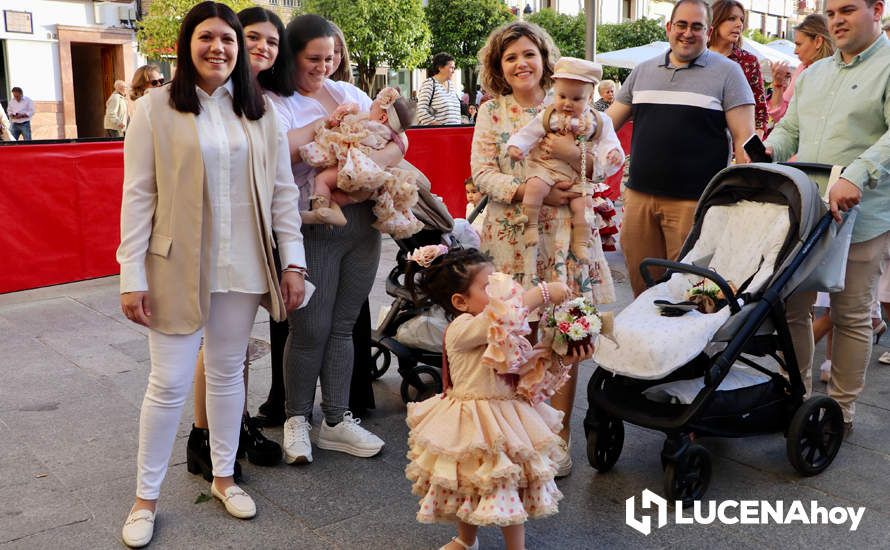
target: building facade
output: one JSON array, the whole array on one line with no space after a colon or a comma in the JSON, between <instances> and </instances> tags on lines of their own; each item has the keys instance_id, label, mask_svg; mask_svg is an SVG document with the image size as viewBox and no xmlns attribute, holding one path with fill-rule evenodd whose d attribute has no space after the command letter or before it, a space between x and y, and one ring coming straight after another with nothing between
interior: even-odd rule
<instances>
[{"instance_id":1,"label":"building facade","mask_svg":"<svg viewBox=\"0 0 890 550\"><path fill-rule=\"evenodd\" d=\"M104 136L103 119L106 99L113 92L113 84L116 79L128 80L139 63L133 29L137 14L137 2L129 0L0 0L0 100L5 106L11 96L10 89L18 85L35 103L36 113L32 120L32 135L34 139L50 139Z\"/></svg>"}]
</instances>

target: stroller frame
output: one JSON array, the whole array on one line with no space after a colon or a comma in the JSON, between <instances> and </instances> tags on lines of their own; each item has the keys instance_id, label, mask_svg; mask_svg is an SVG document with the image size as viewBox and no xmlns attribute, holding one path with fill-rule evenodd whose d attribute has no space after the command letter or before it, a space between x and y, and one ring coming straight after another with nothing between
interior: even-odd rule
<instances>
[{"instance_id":1,"label":"stroller frame","mask_svg":"<svg viewBox=\"0 0 890 550\"><path fill-rule=\"evenodd\" d=\"M706 278L717 284L726 297L733 316L719 331L700 355L661 380L639 380L597 368L588 384L587 391L589 406L584 422L589 463L600 472L611 470L620 455L624 438L623 421L664 432L666 437L661 453L666 496L687 506L704 495L710 482L711 464L709 452L694 441L696 436L738 437L782 431L787 437L787 455L793 467L803 475L817 475L831 464L843 440L843 418L839 405L830 397L816 396L804 401L805 391L787 324L782 291L832 225L831 213L821 217L796 254L770 285L759 292L760 300L740 308L728 283L712 270L693 265L658 259L645 259L639 267L648 287L655 285L650 272L652 268L666 268L665 281L673 273L687 273ZM736 405L736 411L715 412L722 397L718 387L737 361L769 376L769 382L723 394L748 391L740 401L756 405L752 408ZM647 388L674 380L694 378L704 376L705 386L688 406L649 401L642 393ZM769 357L776 361L787 378L756 363L746 356Z\"/></svg>"}]
</instances>

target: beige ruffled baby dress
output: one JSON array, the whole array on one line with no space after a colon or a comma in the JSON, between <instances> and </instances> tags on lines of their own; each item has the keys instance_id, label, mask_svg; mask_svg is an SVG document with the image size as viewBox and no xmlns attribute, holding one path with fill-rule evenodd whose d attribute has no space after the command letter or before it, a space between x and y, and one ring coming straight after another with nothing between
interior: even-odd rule
<instances>
[{"instance_id":1,"label":"beige ruffled baby dress","mask_svg":"<svg viewBox=\"0 0 890 550\"><path fill-rule=\"evenodd\" d=\"M376 217L375 228L396 238L407 238L422 229L423 225L414 215L411 209L418 201L416 180L412 173L398 168L387 168L379 166L368 154L371 150L380 150L396 139L401 148L405 148L402 136L392 131L387 125L368 119L368 113L347 114L338 126L330 128L323 124L317 129L314 141L299 148L304 162L318 169L338 165L337 187L347 193L364 191L371 192L375 205L373 210Z\"/></svg>"},{"instance_id":2,"label":"beige ruffled baby dress","mask_svg":"<svg viewBox=\"0 0 890 550\"><path fill-rule=\"evenodd\" d=\"M409 403L407 421L410 428L407 476L413 483L413 492L421 498L417 520L425 523L462 521L476 525L511 525L557 513L557 501L563 497L555 484L556 462L564 456L560 436L563 413L544 403L542 398L526 399L516 392L524 376L549 359L551 352L532 348L525 336L529 333L526 310L521 303L522 288L504 273L491 275L487 291L491 300L484 311L476 316L464 314L456 318L447 329L445 340L449 372L453 387L420 403ZM546 388L537 398L551 394L555 388Z\"/></svg>"}]
</instances>

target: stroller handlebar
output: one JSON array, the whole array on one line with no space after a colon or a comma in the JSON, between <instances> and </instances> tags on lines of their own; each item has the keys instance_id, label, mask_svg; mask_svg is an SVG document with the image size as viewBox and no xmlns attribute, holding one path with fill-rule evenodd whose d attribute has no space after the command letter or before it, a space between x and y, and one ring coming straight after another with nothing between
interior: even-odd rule
<instances>
[{"instance_id":1,"label":"stroller handlebar","mask_svg":"<svg viewBox=\"0 0 890 550\"><path fill-rule=\"evenodd\" d=\"M738 313L741 309L736 298L735 294L726 280L713 270L689 264L654 258L645 258L640 265L640 271L642 276L648 287L654 286L655 282L650 272L650 268L655 267L662 267L669 271L697 275L714 282L720 289L726 299L732 314Z\"/></svg>"}]
</instances>

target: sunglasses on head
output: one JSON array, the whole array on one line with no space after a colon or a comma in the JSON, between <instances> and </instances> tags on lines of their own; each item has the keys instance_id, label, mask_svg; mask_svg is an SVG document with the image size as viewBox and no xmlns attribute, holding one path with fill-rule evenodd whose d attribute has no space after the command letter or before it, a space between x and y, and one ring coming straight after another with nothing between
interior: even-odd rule
<instances>
[{"instance_id":1,"label":"sunglasses on head","mask_svg":"<svg viewBox=\"0 0 890 550\"><path fill-rule=\"evenodd\" d=\"M165 80L162 76L162 78L151 80L149 81L150 83L153 87L157 87L163 85L165 81Z\"/></svg>"}]
</instances>

